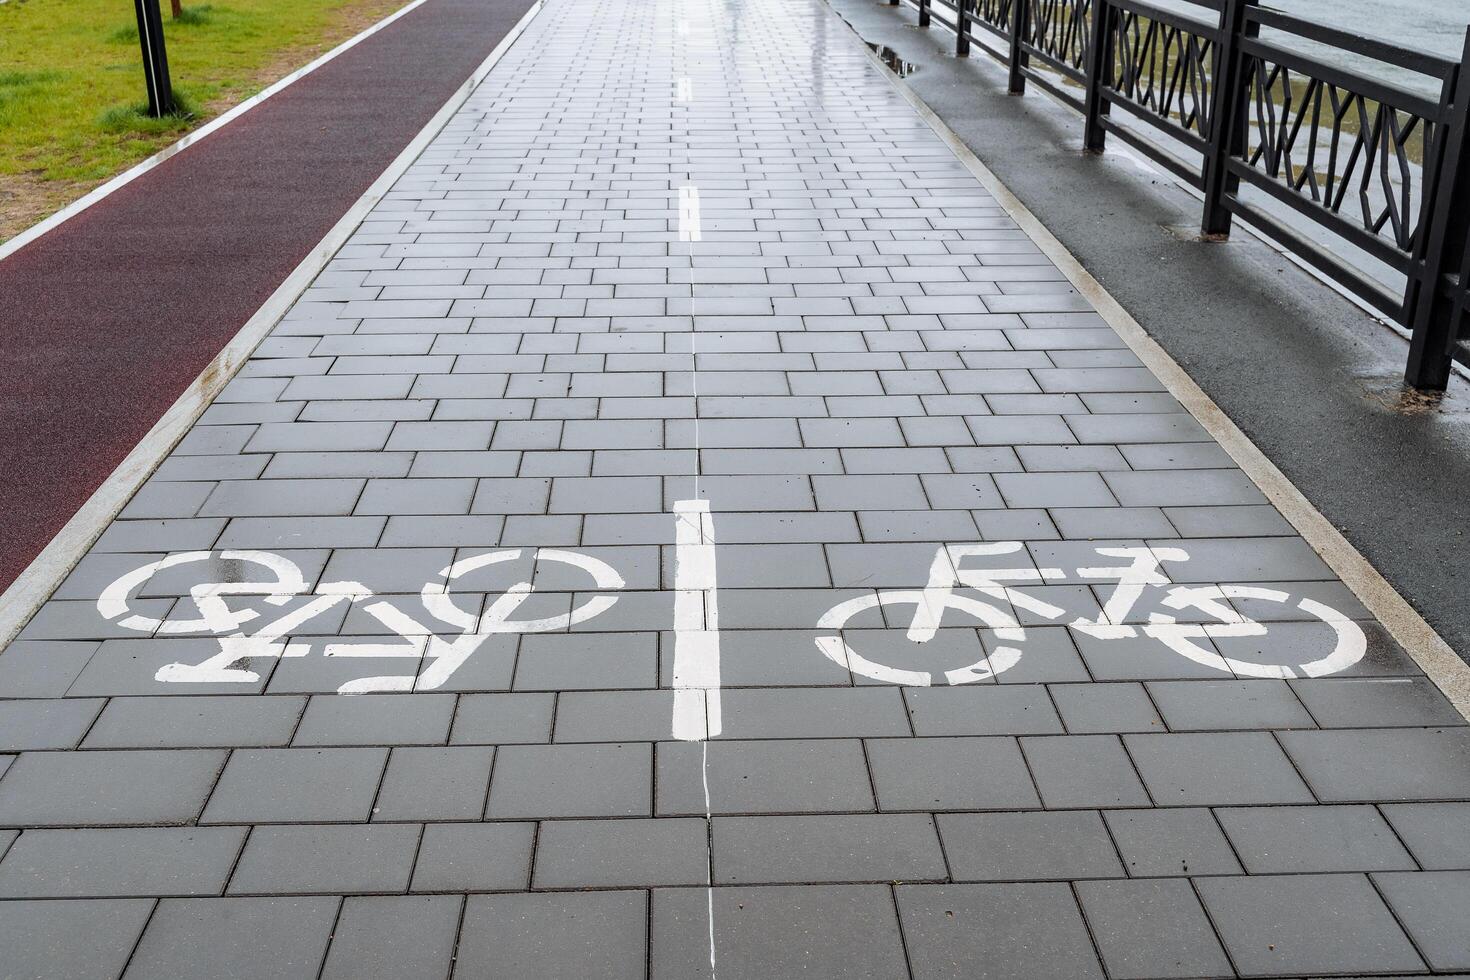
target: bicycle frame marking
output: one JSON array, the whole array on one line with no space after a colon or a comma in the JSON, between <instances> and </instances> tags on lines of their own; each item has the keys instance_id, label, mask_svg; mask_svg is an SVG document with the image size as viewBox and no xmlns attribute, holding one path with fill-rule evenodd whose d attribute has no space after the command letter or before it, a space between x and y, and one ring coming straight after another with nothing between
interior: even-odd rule
<instances>
[{"instance_id":1,"label":"bicycle frame marking","mask_svg":"<svg viewBox=\"0 0 1470 980\"><path fill-rule=\"evenodd\" d=\"M1094 620L1076 616L1067 626L1101 640L1150 636L1185 658L1233 676L1263 678L1318 677L1340 672L1358 662L1366 652L1366 635L1356 623L1315 599L1301 598L1295 606L1332 629L1334 648L1325 656L1294 666L1256 663L1226 656L1198 640L1264 637L1269 629L1227 604L1230 598L1289 603L1292 597L1284 591L1249 585L1176 586L1160 568L1164 561L1188 561L1188 553L1178 547L1096 547L1099 556L1126 560L1127 564L1077 568L1078 579L1107 579L1115 584ZM883 590L838 604L819 619L818 630L831 631L814 639L823 655L862 677L907 686L930 686L932 674L875 663L853 650L842 634L843 626L858 612L892 603L913 604L915 609L906 634L910 642L926 643L935 637L946 609L953 608L974 616L1003 644L976 663L941 673L945 683L960 684L992 678L1018 663L1022 652L1010 643L1024 640L1024 628L1000 607L954 592L962 587L1047 620L1062 621L1067 611L1011 586L1015 584L1048 582L1067 579L1062 569L1046 567L973 568L964 566L966 558L994 558L1023 551L1021 541L939 546L931 565L927 585L922 589ZM1168 613L1151 612L1145 625L1127 622L1148 588L1166 588L1161 604L1171 610L1196 609L1215 622L1180 622Z\"/></svg>"}]
</instances>

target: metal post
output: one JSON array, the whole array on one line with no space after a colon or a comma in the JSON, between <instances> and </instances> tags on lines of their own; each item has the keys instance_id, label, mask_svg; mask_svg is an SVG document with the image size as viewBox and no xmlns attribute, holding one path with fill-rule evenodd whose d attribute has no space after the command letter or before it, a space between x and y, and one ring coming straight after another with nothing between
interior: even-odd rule
<instances>
[{"instance_id":1,"label":"metal post","mask_svg":"<svg viewBox=\"0 0 1470 980\"><path fill-rule=\"evenodd\" d=\"M1468 28L1460 66L1442 96L1441 105L1454 108L1434 149L1438 158L1423 170L1433 184L1425 187L1418 235L1404 304L1405 324L1412 331L1404 382L1417 389L1445 390L1451 370L1450 353L1461 318L1460 299L1442 288L1446 277L1470 267L1470 165L1470 37Z\"/></svg>"},{"instance_id":2,"label":"metal post","mask_svg":"<svg viewBox=\"0 0 1470 980\"><path fill-rule=\"evenodd\" d=\"M1099 153L1104 151L1106 136L1102 121L1109 111L1109 104L1103 96L1103 88L1112 85L1113 54L1112 7L1106 0L1093 0L1091 5L1093 18L1085 76L1086 80L1084 146L1086 152Z\"/></svg>"},{"instance_id":3,"label":"metal post","mask_svg":"<svg viewBox=\"0 0 1470 980\"><path fill-rule=\"evenodd\" d=\"M956 56L961 58L968 57L970 49L970 11L975 0L956 0L956 24L957 28L956 41Z\"/></svg>"},{"instance_id":4,"label":"metal post","mask_svg":"<svg viewBox=\"0 0 1470 980\"><path fill-rule=\"evenodd\" d=\"M1029 61L1029 56L1022 46L1030 31L1031 0L1011 0L1010 21L1009 78L1008 93L1014 95L1024 95L1026 87L1025 69Z\"/></svg>"},{"instance_id":5,"label":"metal post","mask_svg":"<svg viewBox=\"0 0 1470 980\"><path fill-rule=\"evenodd\" d=\"M919 0L918 7L918 26L925 28L929 27L931 22L931 15L930 8L931 0Z\"/></svg>"},{"instance_id":6,"label":"metal post","mask_svg":"<svg viewBox=\"0 0 1470 980\"><path fill-rule=\"evenodd\" d=\"M1260 25L1247 17L1248 8L1257 4L1259 0L1225 0L1221 12L1220 25L1221 37L1213 70L1214 87L1210 108L1209 146L1204 156L1202 173L1204 201L1201 229L1205 238L1226 238L1231 230L1232 214L1225 205L1225 198L1238 192L1239 178L1229 173L1230 158L1244 154L1248 123L1248 100L1250 79L1241 50L1241 40L1257 37Z\"/></svg>"},{"instance_id":7,"label":"metal post","mask_svg":"<svg viewBox=\"0 0 1470 980\"><path fill-rule=\"evenodd\" d=\"M162 19L158 0L134 0L149 104L149 115L157 118L173 112L175 108L166 54Z\"/></svg>"}]
</instances>

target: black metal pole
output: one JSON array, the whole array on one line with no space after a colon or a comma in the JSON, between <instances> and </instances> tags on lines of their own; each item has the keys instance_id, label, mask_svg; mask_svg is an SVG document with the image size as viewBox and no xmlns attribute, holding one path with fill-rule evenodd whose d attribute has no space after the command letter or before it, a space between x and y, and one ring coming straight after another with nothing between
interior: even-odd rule
<instances>
[{"instance_id":1,"label":"black metal pole","mask_svg":"<svg viewBox=\"0 0 1470 980\"><path fill-rule=\"evenodd\" d=\"M1011 0L1009 29L1010 29L1008 93L1012 95L1024 95L1026 87L1026 78L1024 70L1030 58L1022 46L1029 32L1030 10L1031 0Z\"/></svg>"},{"instance_id":2,"label":"black metal pole","mask_svg":"<svg viewBox=\"0 0 1470 980\"><path fill-rule=\"evenodd\" d=\"M1084 148L1087 152L1098 153L1104 151L1106 134L1102 124L1103 117L1108 115L1110 105L1102 91L1112 84L1113 54L1112 6L1105 0L1093 0L1091 7L1093 17L1087 61L1086 78Z\"/></svg>"},{"instance_id":3,"label":"black metal pole","mask_svg":"<svg viewBox=\"0 0 1470 980\"><path fill-rule=\"evenodd\" d=\"M957 0L956 7L956 22L957 26L956 45L956 57L968 57L970 49L970 11L973 0Z\"/></svg>"},{"instance_id":4,"label":"black metal pole","mask_svg":"<svg viewBox=\"0 0 1470 980\"><path fill-rule=\"evenodd\" d=\"M1435 182L1425 188L1415 254L1404 305L1404 321L1411 331L1410 347L1404 381L1413 388L1442 391L1447 387L1451 365L1450 353L1462 315L1458 299L1442 288L1447 276L1470 268L1470 176L1470 76L1470 29L1467 33L1462 58L1451 88L1442 94L1441 106L1453 108L1448 124L1441 128L1433 169L1426 167L1424 173Z\"/></svg>"},{"instance_id":5,"label":"black metal pole","mask_svg":"<svg viewBox=\"0 0 1470 980\"><path fill-rule=\"evenodd\" d=\"M918 26L926 28L930 26L931 20L930 5L932 0L919 0L918 11Z\"/></svg>"},{"instance_id":6,"label":"black metal pole","mask_svg":"<svg viewBox=\"0 0 1470 980\"><path fill-rule=\"evenodd\" d=\"M175 108L166 54L162 18L158 0L134 0L149 106L149 115L158 118L173 112Z\"/></svg>"},{"instance_id":7,"label":"black metal pole","mask_svg":"<svg viewBox=\"0 0 1470 980\"><path fill-rule=\"evenodd\" d=\"M1233 216L1225 205L1225 198L1238 190L1239 178L1229 174L1229 162L1232 156L1243 154L1248 122L1250 77L1244 69L1241 40L1258 35L1260 25L1247 18L1248 7L1255 5L1257 0L1225 0L1220 17L1221 40L1217 48L1210 116L1209 146L1204 156L1202 176L1204 199L1201 231L1206 238L1223 238L1229 235Z\"/></svg>"}]
</instances>

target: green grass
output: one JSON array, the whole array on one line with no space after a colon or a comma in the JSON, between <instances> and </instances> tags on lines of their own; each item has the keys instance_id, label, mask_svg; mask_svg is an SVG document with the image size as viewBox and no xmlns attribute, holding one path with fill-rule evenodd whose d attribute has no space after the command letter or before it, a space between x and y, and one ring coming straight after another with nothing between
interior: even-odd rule
<instances>
[{"instance_id":1,"label":"green grass","mask_svg":"<svg viewBox=\"0 0 1470 980\"><path fill-rule=\"evenodd\" d=\"M140 107L146 96L132 5L124 0L11 0L0 8L0 241L49 211L150 154L406 2L402 0L221 0L184 6L184 17L173 19L164 1L164 27L174 91L182 97L180 111L165 119L150 119Z\"/></svg>"}]
</instances>

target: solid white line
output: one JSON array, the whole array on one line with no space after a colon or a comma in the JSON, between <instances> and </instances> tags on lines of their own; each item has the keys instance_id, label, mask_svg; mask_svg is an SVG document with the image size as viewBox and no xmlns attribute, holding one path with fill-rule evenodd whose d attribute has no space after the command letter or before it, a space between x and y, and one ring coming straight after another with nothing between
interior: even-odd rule
<instances>
[{"instance_id":1,"label":"solid white line","mask_svg":"<svg viewBox=\"0 0 1470 980\"><path fill-rule=\"evenodd\" d=\"M1236 425L1169 354L1137 322L909 86L893 74L829 6L831 15L850 30L856 44L1023 230L1070 281L1167 389L1225 450L1347 586L1463 714L1470 720L1470 668L1371 564Z\"/></svg>"},{"instance_id":2,"label":"solid white line","mask_svg":"<svg viewBox=\"0 0 1470 980\"><path fill-rule=\"evenodd\" d=\"M707 499L681 500L673 504L676 525L673 688L675 692L671 734L678 740L697 741L718 736L722 730L720 655L717 604L718 591L713 527Z\"/></svg>"},{"instance_id":3,"label":"solid white line","mask_svg":"<svg viewBox=\"0 0 1470 980\"><path fill-rule=\"evenodd\" d=\"M96 188L66 207L0 245L0 261L188 147L201 140L280 91L363 41L421 5L428 0L413 0L408 4L299 69L283 77L265 89L228 110L174 143Z\"/></svg>"},{"instance_id":4,"label":"solid white line","mask_svg":"<svg viewBox=\"0 0 1470 980\"><path fill-rule=\"evenodd\" d=\"M221 351L54 538L0 597L0 650L8 643L63 580L119 511L189 429L221 389L231 380L253 351L394 184L438 134L541 9L542 1L538 0L382 174Z\"/></svg>"}]
</instances>

